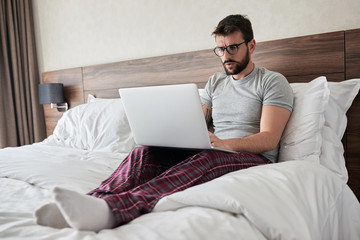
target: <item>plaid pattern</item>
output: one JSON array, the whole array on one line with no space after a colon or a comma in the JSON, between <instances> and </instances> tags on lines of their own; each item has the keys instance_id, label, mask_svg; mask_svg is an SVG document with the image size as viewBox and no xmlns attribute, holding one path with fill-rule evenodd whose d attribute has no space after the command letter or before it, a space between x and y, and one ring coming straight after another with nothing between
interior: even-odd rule
<instances>
[{"instance_id":1,"label":"plaid pattern","mask_svg":"<svg viewBox=\"0 0 360 240\"><path fill-rule=\"evenodd\" d=\"M117 226L130 221L143 214L150 212L161 198L171 194L202 183L206 182L230 172L258 165L270 163L264 156L243 152L235 154L212 150L194 151L171 149L148 147L138 147L133 150L108 179L102 182L99 187L88 194L105 200L108 204L114 214Z\"/></svg>"}]
</instances>

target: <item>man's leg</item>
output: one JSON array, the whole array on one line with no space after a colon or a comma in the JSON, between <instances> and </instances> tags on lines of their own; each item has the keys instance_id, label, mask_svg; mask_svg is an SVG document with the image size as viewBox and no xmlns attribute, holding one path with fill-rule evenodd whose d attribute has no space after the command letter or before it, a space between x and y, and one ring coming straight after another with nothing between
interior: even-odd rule
<instances>
[{"instance_id":1,"label":"man's leg","mask_svg":"<svg viewBox=\"0 0 360 240\"><path fill-rule=\"evenodd\" d=\"M156 203L163 197L195 185L209 181L226 173L253 166L269 163L269 161L260 155L245 153L232 154L214 151L203 151L187 159L164 172L160 175L145 183L126 192L115 194L109 194L103 195L101 200L90 196L83 195L67 190L61 189L55 192L55 196L56 202L61 212L69 225L78 229L97 231L110 226L96 225L94 226L90 224L98 222L98 219L103 219L102 221L107 223L111 211L113 215L110 222L114 226L118 226L152 210ZM107 209L106 211L103 204L107 204Z\"/></svg>"},{"instance_id":2,"label":"man's leg","mask_svg":"<svg viewBox=\"0 0 360 240\"><path fill-rule=\"evenodd\" d=\"M38 224L58 228L69 227L69 225L74 228L84 230L90 230L97 231L105 228L109 228L113 227L112 214L106 202L100 198L106 196L126 191L144 183L160 174L172 166L194 154L199 151L189 151L169 149L157 148L140 147L134 149L109 178L102 182L98 188L90 192L88 196L61 188L55 188L53 192L55 203L50 203L43 206L36 211L35 215ZM99 218L105 218L101 221L93 221L94 217Z\"/></svg>"},{"instance_id":3,"label":"man's leg","mask_svg":"<svg viewBox=\"0 0 360 240\"><path fill-rule=\"evenodd\" d=\"M194 155L200 151L198 150L189 150L155 147L137 147L123 160L117 169L113 172L111 176L102 182L99 187L88 193L90 196L100 197L111 194L117 194L128 191L138 186L143 184L159 175L168 169L182 161Z\"/></svg>"},{"instance_id":4,"label":"man's leg","mask_svg":"<svg viewBox=\"0 0 360 240\"><path fill-rule=\"evenodd\" d=\"M233 171L263 164L270 163L270 161L260 155L245 153L240 153L234 154L217 151L205 150L185 160L164 172L160 175L145 183L135 188L125 192L103 196L103 198L109 206L115 217L115 225L118 226L131 220L143 214L150 212L161 198L176 192L181 191L189 187L204 183L225 174Z\"/></svg>"}]
</instances>

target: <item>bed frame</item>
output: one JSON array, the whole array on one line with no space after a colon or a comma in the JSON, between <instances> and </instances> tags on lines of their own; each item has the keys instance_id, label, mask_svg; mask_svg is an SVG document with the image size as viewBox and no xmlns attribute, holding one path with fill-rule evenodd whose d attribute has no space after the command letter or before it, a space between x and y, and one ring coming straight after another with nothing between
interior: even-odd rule
<instances>
[{"instance_id":1,"label":"bed frame","mask_svg":"<svg viewBox=\"0 0 360 240\"><path fill-rule=\"evenodd\" d=\"M112 98L118 97L118 88L141 86L188 83L195 83L200 87L204 87L209 77L214 73L223 70L219 59L213 53L212 49L141 59L68 69L42 73L43 83L63 82L65 96L70 108L86 102L88 93L97 97ZM349 30L262 42L258 43L253 58L254 63L285 75L290 82L307 82L321 75L326 76L329 81L340 81L353 78L360 78L360 29ZM346 162L349 174L349 185L360 200L360 95L357 96L347 114L348 118L347 130L343 138ZM45 105L45 116L47 131L47 135L52 134L54 128L62 113Z\"/></svg>"}]
</instances>

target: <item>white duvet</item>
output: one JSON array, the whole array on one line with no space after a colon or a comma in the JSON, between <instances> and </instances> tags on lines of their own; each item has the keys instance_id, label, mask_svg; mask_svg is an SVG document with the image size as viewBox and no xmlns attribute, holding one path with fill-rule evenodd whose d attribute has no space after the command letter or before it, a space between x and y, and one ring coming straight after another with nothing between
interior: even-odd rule
<instances>
[{"instance_id":1,"label":"white duvet","mask_svg":"<svg viewBox=\"0 0 360 240\"><path fill-rule=\"evenodd\" d=\"M256 167L234 172L204 184L174 194L160 200L152 213L146 214L127 224L111 230L104 230L98 233L69 229L56 229L37 225L33 216L34 210L51 200L51 189L55 186L61 186L85 193L96 187L105 178L110 175L126 155L124 154L92 152L60 147L48 146L44 144L36 144L18 148L9 148L0 150L0 239L154 239L293 239L337 239L360 239L360 205L348 186L335 174L320 165L306 162L293 161Z\"/></svg>"}]
</instances>

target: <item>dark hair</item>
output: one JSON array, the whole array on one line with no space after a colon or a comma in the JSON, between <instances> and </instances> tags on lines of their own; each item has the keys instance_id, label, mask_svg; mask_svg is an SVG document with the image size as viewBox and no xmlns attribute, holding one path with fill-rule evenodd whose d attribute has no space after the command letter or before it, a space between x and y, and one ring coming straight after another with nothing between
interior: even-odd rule
<instances>
[{"instance_id":1,"label":"dark hair","mask_svg":"<svg viewBox=\"0 0 360 240\"><path fill-rule=\"evenodd\" d=\"M245 16L239 14L237 15L230 15L221 20L212 34L213 35L219 35L226 36L235 32L239 31L241 32L246 43L250 42L254 37L253 35L253 31L251 23L249 19Z\"/></svg>"}]
</instances>

